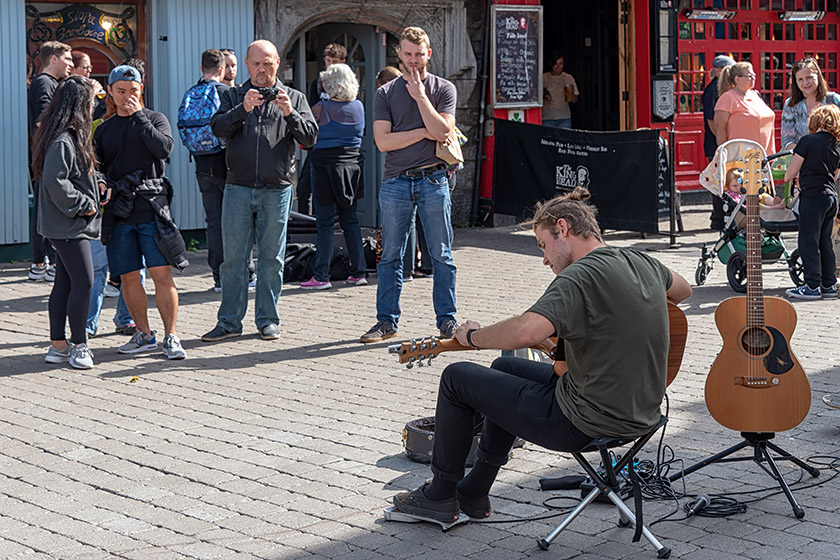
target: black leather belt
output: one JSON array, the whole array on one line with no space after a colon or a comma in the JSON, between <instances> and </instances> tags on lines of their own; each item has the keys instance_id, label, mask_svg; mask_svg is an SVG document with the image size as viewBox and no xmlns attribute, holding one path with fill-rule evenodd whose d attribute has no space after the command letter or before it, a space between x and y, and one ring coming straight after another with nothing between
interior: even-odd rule
<instances>
[{"instance_id":1,"label":"black leather belt","mask_svg":"<svg viewBox=\"0 0 840 560\"><path fill-rule=\"evenodd\" d=\"M428 167L416 168L409 169L403 172L403 175L410 177L422 177L437 172L446 168L446 165L442 163Z\"/></svg>"}]
</instances>

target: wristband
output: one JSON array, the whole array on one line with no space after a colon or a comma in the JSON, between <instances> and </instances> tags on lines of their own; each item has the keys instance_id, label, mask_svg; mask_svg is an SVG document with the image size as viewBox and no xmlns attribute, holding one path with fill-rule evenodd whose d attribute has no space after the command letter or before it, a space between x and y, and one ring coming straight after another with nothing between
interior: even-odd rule
<instances>
[{"instance_id":1,"label":"wristband","mask_svg":"<svg viewBox=\"0 0 840 560\"><path fill-rule=\"evenodd\" d=\"M472 339L472 335L477 329L469 329L466 334L466 336L467 342L470 347L478 349L477 345L473 343Z\"/></svg>"}]
</instances>

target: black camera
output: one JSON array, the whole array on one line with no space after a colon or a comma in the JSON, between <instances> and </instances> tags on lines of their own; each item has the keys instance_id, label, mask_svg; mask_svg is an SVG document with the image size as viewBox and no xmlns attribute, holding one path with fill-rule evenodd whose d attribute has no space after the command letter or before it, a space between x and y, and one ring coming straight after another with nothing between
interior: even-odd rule
<instances>
[{"instance_id":1,"label":"black camera","mask_svg":"<svg viewBox=\"0 0 840 560\"><path fill-rule=\"evenodd\" d=\"M276 87L261 87L256 89L262 97L265 102L271 102L276 98L280 91L280 89Z\"/></svg>"}]
</instances>

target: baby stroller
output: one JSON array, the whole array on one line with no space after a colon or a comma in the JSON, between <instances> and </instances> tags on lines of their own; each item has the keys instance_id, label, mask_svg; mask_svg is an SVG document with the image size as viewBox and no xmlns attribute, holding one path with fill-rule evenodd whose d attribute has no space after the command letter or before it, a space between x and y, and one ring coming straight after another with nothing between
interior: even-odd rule
<instances>
[{"instance_id":1,"label":"baby stroller","mask_svg":"<svg viewBox=\"0 0 840 560\"><path fill-rule=\"evenodd\" d=\"M695 274L695 282L699 286L704 284L717 259L726 266L728 284L735 291L744 294L747 290L747 266L745 228L746 211L743 205L745 199L729 194L726 183L727 172L731 169L741 169L743 165L742 154L752 150L759 150L764 154L763 147L752 141L735 139L727 142L718 147L714 158L700 176L701 185L723 201L725 216L725 225L717 242L710 248L704 243ZM763 234L762 247L762 264L778 264L784 266L777 268L762 267L763 272L787 271L796 286L804 284L803 267L798 249L789 252L782 238L782 233L798 232L798 218L792 209L796 201L787 193L783 193L782 204L766 205L762 203L760 207L760 221ZM764 159L762 172L768 185L773 185L772 171L768 162L792 153L788 151L772 155Z\"/></svg>"}]
</instances>

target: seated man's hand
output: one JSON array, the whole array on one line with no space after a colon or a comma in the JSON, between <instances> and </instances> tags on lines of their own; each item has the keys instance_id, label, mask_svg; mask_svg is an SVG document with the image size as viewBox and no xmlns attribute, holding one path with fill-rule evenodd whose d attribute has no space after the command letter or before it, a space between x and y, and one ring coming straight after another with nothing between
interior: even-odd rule
<instances>
[{"instance_id":1,"label":"seated man's hand","mask_svg":"<svg viewBox=\"0 0 840 560\"><path fill-rule=\"evenodd\" d=\"M456 330L453 336L458 342L464 346L470 346L467 340L467 332L471 329L481 329L480 325L477 321L468 320L461 324Z\"/></svg>"}]
</instances>

